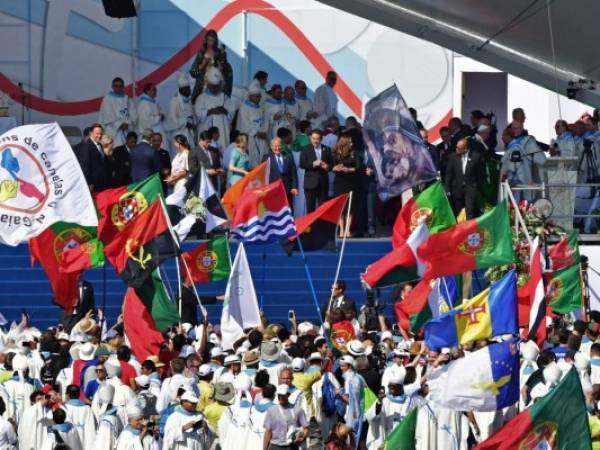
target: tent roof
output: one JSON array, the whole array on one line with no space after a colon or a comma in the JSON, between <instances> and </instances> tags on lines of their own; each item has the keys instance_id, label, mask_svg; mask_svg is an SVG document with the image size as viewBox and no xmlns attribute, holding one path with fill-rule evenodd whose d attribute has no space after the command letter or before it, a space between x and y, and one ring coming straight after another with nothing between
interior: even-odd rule
<instances>
[{"instance_id":1,"label":"tent roof","mask_svg":"<svg viewBox=\"0 0 600 450\"><path fill-rule=\"evenodd\" d=\"M565 96L569 81L588 80L600 80L600 27L597 22L600 17L600 1L593 0L376 0L319 0L323 3L434 43L554 91L558 79L558 91ZM597 89L584 88L577 93L577 100L600 107L600 82ZM547 4L549 4L553 33L550 32ZM552 34L554 38L554 60L551 42Z\"/></svg>"}]
</instances>

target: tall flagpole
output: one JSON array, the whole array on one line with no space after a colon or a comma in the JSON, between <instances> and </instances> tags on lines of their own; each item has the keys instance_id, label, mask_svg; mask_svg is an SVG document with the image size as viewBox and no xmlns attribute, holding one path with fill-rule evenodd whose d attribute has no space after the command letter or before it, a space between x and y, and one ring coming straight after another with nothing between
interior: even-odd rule
<instances>
[{"instance_id":1,"label":"tall flagpole","mask_svg":"<svg viewBox=\"0 0 600 450\"><path fill-rule=\"evenodd\" d=\"M344 234L340 251L340 255L334 279L333 285L336 285L339 275L341 268L345 246L349 229L349 220L352 203L353 193L354 192L350 191L348 199L346 215L345 227ZM331 293L327 312L331 311L331 306L333 298L333 289Z\"/></svg>"},{"instance_id":2,"label":"tall flagpole","mask_svg":"<svg viewBox=\"0 0 600 450\"><path fill-rule=\"evenodd\" d=\"M320 307L319 308L318 300L316 292L313 281L307 262L299 234L296 239L298 243L299 250L303 261L305 270L315 305L320 323L321 323L322 329L325 330L324 324Z\"/></svg>"}]
</instances>

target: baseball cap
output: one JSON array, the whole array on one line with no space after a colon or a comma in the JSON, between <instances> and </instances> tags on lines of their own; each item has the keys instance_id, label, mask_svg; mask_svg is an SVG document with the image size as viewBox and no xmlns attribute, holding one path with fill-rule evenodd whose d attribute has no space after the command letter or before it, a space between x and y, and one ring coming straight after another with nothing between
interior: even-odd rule
<instances>
[{"instance_id":1,"label":"baseball cap","mask_svg":"<svg viewBox=\"0 0 600 450\"><path fill-rule=\"evenodd\" d=\"M284 396L289 394L289 386L286 384L279 384L276 391L277 395L279 395Z\"/></svg>"},{"instance_id":2,"label":"baseball cap","mask_svg":"<svg viewBox=\"0 0 600 450\"><path fill-rule=\"evenodd\" d=\"M198 398L193 392L188 390L181 396L181 401L188 401L192 403L198 403L199 399Z\"/></svg>"},{"instance_id":3,"label":"baseball cap","mask_svg":"<svg viewBox=\"0 0 600 450\"><path fill-rule=\"evenodd\" d=\"M293 371L296 372L300 372L304 370L305 366L305 364L304 359L297 357L292 360L291 366Z\"/></svg>"}]
</instances>

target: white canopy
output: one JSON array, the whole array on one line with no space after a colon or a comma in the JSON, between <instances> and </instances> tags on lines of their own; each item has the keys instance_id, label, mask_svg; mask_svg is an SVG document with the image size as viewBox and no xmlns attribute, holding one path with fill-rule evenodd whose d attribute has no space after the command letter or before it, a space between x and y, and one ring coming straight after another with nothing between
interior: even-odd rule
<instances>
[{"instance_id":1,"label":"white canopy","mask_svg":"<svg viewBox=\"0 0 600 450\"><path fill-rule=\"evenodd\" d=\"M570 81L577 83L581 80L600 80L600 1L594 0L318 0L323 3L434 43L544 87L565 95ZM600 106L600 82L597 89L590 89L590 84L586 82L577 95L577 100L595 106ZM549 24L548 5L551 19Z\"/></svg>"}]
</instances>

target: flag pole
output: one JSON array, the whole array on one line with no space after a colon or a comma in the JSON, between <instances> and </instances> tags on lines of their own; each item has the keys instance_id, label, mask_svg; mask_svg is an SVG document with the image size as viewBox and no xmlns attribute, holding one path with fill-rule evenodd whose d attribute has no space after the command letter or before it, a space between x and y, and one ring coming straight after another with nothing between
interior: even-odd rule
<instances>
[{"instance_id":1,"label":"flag pole","mask_svg":"<svg viewBox=\"0 0 600 450\"><path fill-rule=\"evenodd\" d=\"M296 241L297 240L300 252L304 265L305 270L315 305L320 323L321 323L322 329L325 330L324 324L320 307L319 308L318 300L312 277L309 269L303 248L300 237L298 234Z\"/></svg>"},{"instance_id":2,"label":"flag pole","mask_svg":"<svg viewBox=\"0 0 600 450\"><path fill-rule=\"evenodd\" d=\"M263 310L264 290L265 290L266 268L266 244L263 244L262 266L262 275L261 286L260 303L259 308L262 313Z\"/></svg>"},{"instance_id":3,"label":"flag pole","mask_svg":"<svg viewBox=\"0 0 600 450\"><path fill-rule=\"evenodd\" d=\"M179 241L179 239L175 233L171 222L166 209L165 203L163 198L161 196L160 200L161 204L168 226L169 231L180 253L181 253L181 247ZM181 279L178 261L179 259L179 254L176 260L176 264L179 287L179 295L180 313L181 311L181 303L182 279ZM204 317L206 318L207 313L205 308L202 304L194 283L192 282L192 287L198 303L200 307ZM189 268L183 257L181 260L185 269L185 272L189 279L192 280L191 274Z\"/></svg>"},{"instance_id":4,"label":"flag pole","mask_svg":"<svg viewBox=\"0 0 600 450\"><path fill-rule=\"evenodd\" d=\"M333 284L335 285L338 280L344 253L347 236L349 229L349 220L352 203L353 191L350 191L347 203L346 217L344 234L340 251L340 255L335 275ZM331 310L331 306L333 298L333 291L332 289L330 296L327 313Z\"/></svg>"}]
</instances>

